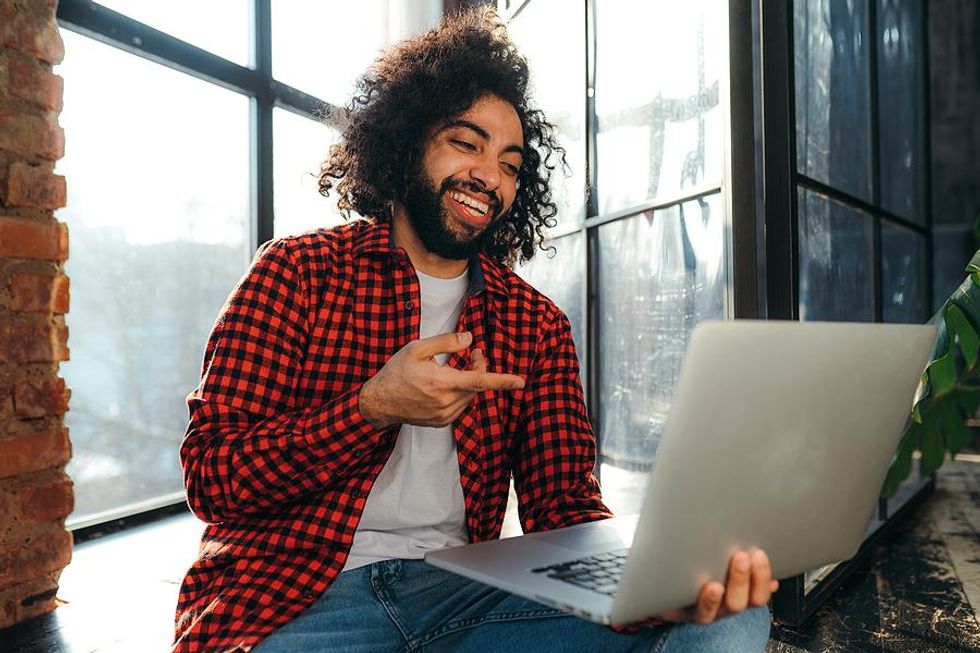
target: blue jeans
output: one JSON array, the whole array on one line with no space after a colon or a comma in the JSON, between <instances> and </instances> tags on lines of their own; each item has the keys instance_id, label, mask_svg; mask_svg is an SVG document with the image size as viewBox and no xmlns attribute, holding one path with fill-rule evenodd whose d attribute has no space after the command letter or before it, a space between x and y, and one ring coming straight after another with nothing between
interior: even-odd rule
<instances>
[{"instance_id":1,"label":"blue jeans","mask_svg":"<svg viewBox=\"0 0 980 653\"><path fill-rule=\"evenodd\" d=\"M309 609L255 647L252 653L282 653L336 651L364 653L407 651L489 652L532 651L650 651L659 653L708 652L747 653L764 650L769 635L770 621L766 607L753 609L708 626L690 625L642 629L638 634L619 634L605 627L425 564L420 560L395 560L379 562L342 573L326 592Z\"/></svg>"}]
</instances>

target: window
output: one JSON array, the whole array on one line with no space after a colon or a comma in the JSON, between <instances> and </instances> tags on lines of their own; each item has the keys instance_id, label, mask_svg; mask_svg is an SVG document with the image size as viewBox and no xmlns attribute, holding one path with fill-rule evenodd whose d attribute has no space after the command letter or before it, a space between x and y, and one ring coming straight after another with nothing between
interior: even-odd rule
<instances>
[{"instance_id":1,"label":"window","mask_svg":"<svg viewBox=\"0 0 980 653\"><path fill-rule=\"evenodd\" d=\"M66 56L60 72L65 79L65 107L61 118L70 145L58 171L70 178L68 204L59 217L70 226L72 252L65 269L72 280L73 304L66 321L72 332L72 356L62 369L73 396L66 419L75 452L67 470L76 484L76 508L70 520L82 522L123 505L135 504L183 492L176 451L187 417L182 400L198 378L204 342L218 308L241 273L248 258L248 142L241 136L248 128L247 98L69 32L64 34Z\"/></svg>"},{"instance_id":2,"label":"window","mask_svg":"<svg viewBox=\"0 0 980 653\"><path fill-rule=\"evenodd\" d=\"M925 203L926 179L923 169L925 146L923 7L919 0L863 0L848 2L796 0L793 7L796 150L796 211L799 248L799 315L800 319L921 322L929 318L926 251L930 237Z\"/></svg>"},{"instance_id":3,"label":"window","mask_svg":"<svg viewBox=\"0 0 980 653\"><path fill-rule=\"evenodd\" d=\"M59 72L65 79L65 105L61 118L69 145L57 172L70 178L68 206L58 216L69 225L73 248L66 270L72 280L72 308L67 320L72 332L72 358L62 370L73 395L67 418L75 453L68 470L75 482L76 510L67 522L75 528L184 500L177 451L187 418L184 397L197 385L205 341L218 311L259 244L272 237L337 224L336 203L317 194L316 174L338 126L319 117L347 101L354 80L382 46L436 23L443 3L373 0L340 11L323 3L226 0L205 3L62 0L57 9L67 54ZM365 31L372 39L345 37Z\"/></svg>"},{"instance_id":4,"label":"window","mask_svg":"<svg viewBox=\"0 0 980 653\"><path fill-rule=\"evenodd\" d=\"M560 189L563 212L547 243L557 251L554 259L543 253L518 270L569 315L582 366L592 421L600 444L600 474L606 501L616 512L636 512L645 486L646 474L659 442L691 330L703 319L723 319L729 315L727 220L724 175L727 148L723 126L728 99L724 98L727 19L715 2L696 2L667 8L654 3L625 4L602 0L573 3L555 0L532 0L522 3L499 3L500 12L509 17L511 35L530 61L536 101L558 128L572 171ZM541 39L540 34L560 32L562 39Z\"/></svg>"}]
</instances>

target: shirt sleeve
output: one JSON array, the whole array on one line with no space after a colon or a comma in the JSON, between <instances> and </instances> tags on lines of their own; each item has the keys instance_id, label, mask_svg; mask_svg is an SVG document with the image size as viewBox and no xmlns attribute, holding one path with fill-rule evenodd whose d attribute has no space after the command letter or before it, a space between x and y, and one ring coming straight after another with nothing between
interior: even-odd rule
<instances>
[{"instance_id":1,"label":"shirt sleeve","mask_svg":"<svg viewBox=\"0 0 980 653\"><path fill-rule=\"evenodd\" d=\"M593 473L596 459L596 442L588 420L580 379L580 370L567 316L556 310L552 319L546 323L539 341L533 367L526 382L523 415L520 427L523 436L518 448L514 469L515 487L519 502L519 515L525 532L542 531L612 517L612 512L602 503L599 485Z\"/></svg>"},{"instance_id":2,"label":"shirt sleeve","mask_svg":"<svg viewBox=\"0 0 980 653\"><path fill-rule=\"evenodd\" d=\"M190 421L179 452L191 511L206 522L215 523L279 508L293 500L337 481L355 458L392 435L388 429L379 431L364 419L359 410L360 383L338 396L327 397L322 404L297 408L295 392L302 370L309 335L308 316L309 289L300 267L285 241L274 241L260 248L252 265L222 309L207 343L201 381L188 398Z\"/></svg>"}]
</instances>

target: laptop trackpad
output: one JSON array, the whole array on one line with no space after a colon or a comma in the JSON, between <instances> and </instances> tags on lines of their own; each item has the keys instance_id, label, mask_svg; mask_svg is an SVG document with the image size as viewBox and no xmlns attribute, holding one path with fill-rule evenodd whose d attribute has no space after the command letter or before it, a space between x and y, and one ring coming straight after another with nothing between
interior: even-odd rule
<instances>
[{"instance_id":1,"label":"laptop trackpad","mask_svg":"<svg viewBox=\"0 0 980 653\"><path fill-rule=\"evenodd\" d=\"M594 522L546 532L534 534L534 539L551 545L582 551L592 551L613 550L631 547L636 521L636 516L616 518Z\"/></svg>"}]
</instances>

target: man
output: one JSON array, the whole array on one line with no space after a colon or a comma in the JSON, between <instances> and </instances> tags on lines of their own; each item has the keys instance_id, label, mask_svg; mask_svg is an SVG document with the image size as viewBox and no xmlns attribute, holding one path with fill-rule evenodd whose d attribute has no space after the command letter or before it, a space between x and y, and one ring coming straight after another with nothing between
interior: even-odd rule
<instances>
[{"instance_id":1,"label":"man","mask_svg":"<svg viewBox=\"0 0 980 653\"><path fill-rule=\"evenodd\" d=\"M321 191L337 190L341 207L373 218L265 244L225 306L208 341L201 384L189 398L190 422L181 450L189 504L207 524L199 556L180 589L175 650L327 651L464 650L762 650L769 633L767 602L774 586L764 552L736 552L726 582L706 583L697 605L662 617L713 625L668 625L664 620L622 634L423 564L425 550L498 537L513 476L524 530L539 531L610 517L594 477L595 443L586 415L568 320L555 306L505 267L517 257L531 258L542 228L554 214L547 183L550 156L561 154L549 122L528 104L528 69L493 13L466 13L385 53L361 79L343 141L333 148L321 171Z\"/></svg>"}]
</instances>

